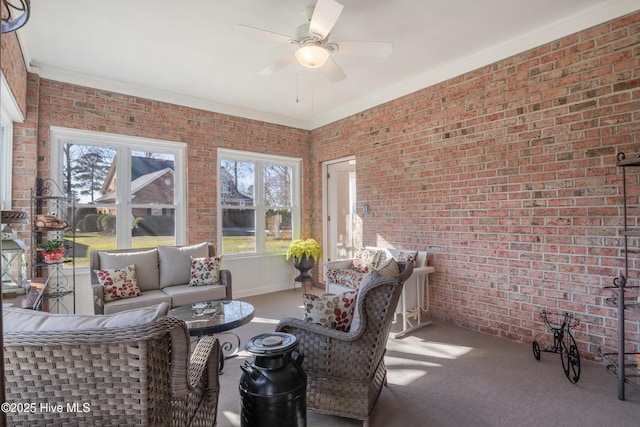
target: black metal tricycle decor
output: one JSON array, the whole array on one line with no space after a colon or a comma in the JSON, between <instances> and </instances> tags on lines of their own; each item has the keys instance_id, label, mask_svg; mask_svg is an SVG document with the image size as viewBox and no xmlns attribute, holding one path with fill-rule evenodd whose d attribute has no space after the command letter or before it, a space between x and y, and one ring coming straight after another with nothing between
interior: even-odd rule
<instances>
[{"instance_id":1,"label":"black metal tricycle decor","mask_svg":"<svg viewBox=\"0 0 640 427\"><path fill-rule=\"evenodd\" d=\"M577 383L580 377L580 360L579 351L575 340L570 330L579 324L579 320L572 314L565 312L563 316L563 320L561 325L554 325L549 322L546 309L543 309L540 314L547 328L552 331L554 336L553 347L541 350L539 343L534 340L532 344L534 357L540 361L541 352L560 353L563 369L566 376L572 383Z\"/></svg>"}]
</instances>

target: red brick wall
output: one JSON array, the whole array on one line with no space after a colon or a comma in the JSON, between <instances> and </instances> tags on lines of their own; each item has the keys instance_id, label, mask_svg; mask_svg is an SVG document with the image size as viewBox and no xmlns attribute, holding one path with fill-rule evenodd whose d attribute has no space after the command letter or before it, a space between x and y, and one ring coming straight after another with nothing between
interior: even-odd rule
<instances>
[{"instance_id":1,"label":"red brick wall","mask_svg":"<svg viewBox=\"0 0 640 427\"><path fill-rule=\"evenodd\" d=\"M311 153L316 181L320 182L320 162L356 154L358 212L368 203L372 212L364 217L364 243L429 250L429 263L437 269L430 292L434 315L448 322L518 341L529 342L544 331L537 315L542 308L576 313L582 322L577 334L581 350L592 358L600 346L609 349L616 345L616 312L603 303L612 293L604 290L621 269L623 255L617 229L621 222L621 171L615 168L617 152L640 155L640 12L542 46L441 83L313 131ZM629 315L628 336L640 344L640 315ZM640 261L637 252L632 253L634 277L638 277ZM628 180L638 188L640 170Z\"/></svg>"},{"instance_id":2,"label":"red brick wall","mask_svg":"<svg viewBox=\"0 0 640 427\"><path fill-rule=\"evenodd\" d=\"M26 66L23 61L21 48L18 41L16 32L11 32L0 35L0 68L6 80L21 111L24 115L26 111L26 99L27 77Z\"/></svg>"}]
</instances>

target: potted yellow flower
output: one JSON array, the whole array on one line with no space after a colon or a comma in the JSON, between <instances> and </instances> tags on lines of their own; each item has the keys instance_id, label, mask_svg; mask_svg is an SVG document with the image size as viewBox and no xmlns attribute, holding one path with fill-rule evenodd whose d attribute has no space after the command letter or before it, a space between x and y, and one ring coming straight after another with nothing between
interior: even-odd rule
<instances>
[{"instance_id":1,"label":"potted yellow flower","mask_svg":"<svg viewBox=\"0 0 640 427\"><path fill-rule=\"evenodd\" d=\"M313 278L307 273L322 256L322 251L318 242L312 238L308 239L297 239L292 241L288 246L286 256L287 261L288 260L293 257L293 262L296 269L300 270L300 275L293 280L299 282L304 282L313 281Z\"/></svg>"}]
</instances>

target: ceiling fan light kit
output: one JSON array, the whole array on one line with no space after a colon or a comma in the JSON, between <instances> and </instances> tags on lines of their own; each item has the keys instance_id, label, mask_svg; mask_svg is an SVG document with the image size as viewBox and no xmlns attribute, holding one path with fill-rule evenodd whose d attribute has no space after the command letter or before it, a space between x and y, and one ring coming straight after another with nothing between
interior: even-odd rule
<instances>
[{"instance_id":1,"label":"ceiling fan light kit","mask_svg":"<svg viewBox=\"0 0 640 427\"><path fill-rule=\"evenodd\" d=\"M325 64L329 57L329 52L323 47L318 44L312 43L301 46L297 49L295 53L296 60L303 66L309 68L315 68L320 67Z\"/></svg>"}]
</instances>

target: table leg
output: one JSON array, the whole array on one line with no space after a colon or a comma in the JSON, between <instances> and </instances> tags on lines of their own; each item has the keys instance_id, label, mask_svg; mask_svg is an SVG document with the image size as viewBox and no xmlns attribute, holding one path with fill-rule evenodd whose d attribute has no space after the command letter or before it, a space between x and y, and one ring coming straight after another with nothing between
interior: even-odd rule
<instances>
[{"instance_id":1,"label":"table leg","mask_svg":"<svg viewBox=\"0 0 640 427\"><path fill-rule=\"evenodd\" d=\"M220 347L223 354L223 359L228 359L237 356L239 351L241 342L240 337L236 334L232 332L221 332L214 335L219 338L220 335L230 335L234 337L234 343L228 340L224 341L220 339Z\"/></svg>"},{"instance_id":2,"label":"table leg","mask_svg":"<svg viewBox=\"0 0 640 427\"><path fill-rule=\"evenodd\" d=\"M400 302L403 320L402 330L394 336L399 339L416 329L433 324L430 320L422 320L423 310L426 317L429 310L429 282L428 273L419 273L415 275L415 282L411 283L405 283L402 293ZM406 306L406 293L415 291L416 297L416 306L411 311ZM409 320L409 317L415 315L414 321ZM415 284L415 288L411 285ZM425 298L427 306L425 306Z\"/></svg>"}]
</instances>

